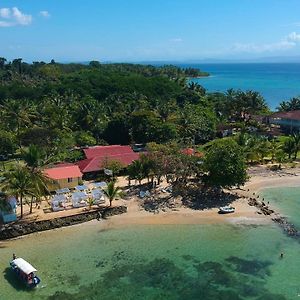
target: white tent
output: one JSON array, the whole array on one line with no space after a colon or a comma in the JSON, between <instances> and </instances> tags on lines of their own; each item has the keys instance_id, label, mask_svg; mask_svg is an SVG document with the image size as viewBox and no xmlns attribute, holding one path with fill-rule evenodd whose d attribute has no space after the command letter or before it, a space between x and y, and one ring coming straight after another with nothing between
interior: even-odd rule
<instances>
[{"instance_id":1,"label":"white tent","mask_svg":"<svg viewBox=\"0 0 300 300\"><path fill-rule=\"evenodd\" d=\"M98 189L98 188L102 188L102 189L107 187L107 183L105 182L95 182L91 184L93 188Z\"/></svg>"},{"instance_id":2,"label":"white tent","mask_svg":"<svg viewBox=\"0 0 300 300\"><path fill-rule=\"evenodd\" d=\"M65 202L67 202L67 199L65 195L63 194L57 194L59 195L54 195L54 197L53 197L51 202L52 210L55 211L59 211L64 210L65 206Z\"/></svg>"},{"instance_id":3,"label":"white tent","mask_svg":"<svg viewBox=\"0 0 300 300\"><path fill-rule=\"evenodd\" d=\"M63 202L67 202L67 199L65 195L64 194L60 194L58 195L54 195L52 199L52 202L55 201Z\"/></svg>"},{"instance_id":4,"label":"white tent","mask_svg":"<svg viewBox=\"0 0 300 300\"><path fill-rule=\"evenodd\" d=\"M74 192L72 195L72 201L73 207L82 207L86 206L86 202L87 201L84 201L88 199L88 195L83 192Z\"/></svg>"},{"instance_id":5,"label":"white tent","mask_svg":"<svg viewBox=\"0 0 300 300\"><path fill-rule=\"evenodd\" d=\"M94 199L95 198L96 199L97 198L101 198L103 196L103 192L99 189L95 189L91 191L91 193Z\"/></svg>"},{"instance_id":6,"label":"white tent","mask_svg":"<svg viewBox=\"0 0 300 300\"><path fill-rule=\"evenodd\" d=\"M79 191L84 191L89 189L88 186L84 185L79 185L74 188Z\"/></svg>"},{"instance_id":7,"label":"white tent","mask_svg":"<svg viewBox=\"0 0 300 300\"><path fill-rule=\"evenodd\" d=\"M93 189L91 193L92 195L93 200L94 198L94 203L97 204L104 204L105 202L105 200L103 192L99 189L94 189L94 191Z\"/></svg>"},{"instance_id":8,"label":"white tent","mask_svg":"<svg viewBox=\"0 0 300 300\"><path fill-rule=\"evenodd\" d=\"M69 188L61 188L63 189L56 190L56 194L61 195L59 194L63 194L70 193L70 192Z\"/></svg>"}]
</instances>

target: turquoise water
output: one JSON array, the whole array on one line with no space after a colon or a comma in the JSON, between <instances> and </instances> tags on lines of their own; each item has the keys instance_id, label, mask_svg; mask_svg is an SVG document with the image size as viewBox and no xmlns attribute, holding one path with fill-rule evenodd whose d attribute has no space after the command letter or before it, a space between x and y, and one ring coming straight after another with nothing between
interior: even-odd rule
<instances>
[{"instance_id":1,"label":"turquoise water","mask_svg":"<svg viewBox=\"0 0 300 300\"><path fill-rule=\"evenodd\" d=\"M0 299L67 299L187 299L231 299L275 299L299 299L300 289L300 266L299 243L291 238L286 237L276 225L259 226L239 225L184 225L176 226L172 225L132 226L118 229L104 230L100 222L93 222L82 225L35 234L21 239L0 244L0 269L4 271L0 281ZM13 252L24 257L38 268L42 283L35 291L26 291L16 280L7 267ZM286 255L280 260L279 255L283 250Z\"/></svg>"},{"instance_id":2,"label":"turquoise water","mask_svg":"<svg viewBox=\"0 0 300 300\"><path fill-rule=\"evenodd\" d=\"M300 95L300 64L291 64L287 63L283 64L263 63L258 64L210 64L190 65L193 67L197 67L210 73L211 77L195 79L194 80L211 92L218 91L225 91L231 88L245 90L254 90L260 92L264 97L271 108L275 109L281 101L290 99L292 97Z\"/></svg>"},{"instance_id":3,"label":"turquoise water","mask_svg":"<svg viewBox=\"0 0 300 300\"><path fill-rule=\"evenodd\" d=\"M270 204L279 209L282 215L287 217L289 221L293 223L297 228L300 232L300 187L294 187L292 188L271 188L263 190L260 194L268 201L270 202Z\"/></svg>"}]
</instances>

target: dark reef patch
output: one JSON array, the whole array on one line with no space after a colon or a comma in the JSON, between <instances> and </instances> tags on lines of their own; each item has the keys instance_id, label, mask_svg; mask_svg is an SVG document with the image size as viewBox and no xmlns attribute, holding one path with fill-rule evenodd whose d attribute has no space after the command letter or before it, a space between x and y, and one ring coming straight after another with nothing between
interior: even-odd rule
<instances>
[{"instance_id":1,"label":"dark reef patch","mask_svg":"<svg viewBox=\"0 0 300 300\"><path fill-rule=\"evenodd\" d=\"M256 260L256 259L252 260L248 260L240 258L233 256L230 257L225 260L229 262L236 272L252 275L258 277L263 278L270 275L270 272L269 267L271 264L271 262L265 261Z\"/></svg>"},{"instance_id":2,"label":"dark reef patch","mask_svg":"<svg viewBox=\"0 0 300 300\"><path fill-rule=\"evenodd\" d=\"M243 300L247 299L260 300L264 299L281 300L286 300L284 296L270 293L265 287L266 277L270 275L269 268L270 262L255 260L247 260L236 257L230 257L226 259L224 264L212 261L202 262L191 256L187 255L182 257L193 264L193 275L178 266L171 260L164 258L156 259L146 263L127 263L123 265L116 265L95 282L87 286L81 286L78 292L73 294L69 294L65 292L57 292L48 298L48 300L66 300L70 299L74 300L85 299L137 299L158 300L167 299L174 300L185 299L218 300L216 299L229 300Z\"/></svg>"}]
</instances>

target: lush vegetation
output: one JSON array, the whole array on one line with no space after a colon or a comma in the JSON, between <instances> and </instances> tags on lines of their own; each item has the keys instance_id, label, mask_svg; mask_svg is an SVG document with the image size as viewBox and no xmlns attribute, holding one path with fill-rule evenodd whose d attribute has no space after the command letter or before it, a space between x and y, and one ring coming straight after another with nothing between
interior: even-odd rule
<instances>
[{"instance_id":1,"label":"lush vegetation","mask_svg":"<svg viewBox=\"0 0 300 300\"><path fill-rule=\"evenodd\" d=\"M198 84L191 81L189 77L206 76L204 72L191 68L183 69L173 66L158 67L128 64L101 64L95 60L86 65L80 64L59 64L54 61L49 63L39 62L28 64L19 59L9 62L0 57L0 159L11 157L22 161L10 171L3 174L6 179L2 187L3 191L17 195L21 203L30 197L30 206L46 193L46 180L40 171L42 167L52 162L65 161L76 161L82 158L82 153L77 147L100 144L123 144L146 143L148 152L126 169L129 181L134 180L140 183L144 179L159 184L163 177L170 183L187 183L191 178L199 181L205 187L229 187L242 184L247 180L246 171L246 163L278 162L280 167L282 162L297 158L300 145L300 139L298 135L276 139L269 138L266 126L257 122L253 116L269 114L269 110L262 96L258 92L229 90L225 93L207 93L205 89ZM297 109L299 99L280 103L280 109L285 111ZM124 167L117 162L106 162L105 167L112 170L115 177ZM221 127L234 127L240 132L233 137L223 137ZM118 190L112 183L106 192L111 202L117 197ZM188 147L198 149L201 155L192 156L184 154L181 150ZM221 134L223 139L214 141Z\"/></svg>"},{"instance_id":2,"label":"lush vegetation","mask_svg":"<svg viewBox=\"0 0 300 300\"><path fill-rule=\"evenodd\" d=\"M28 149L22 152L22 156L24 164L19 163L10 170L6 171L4 174L6 180L2 183L0 187L2 191L9 195L14 195L19 200L21 209L21 213L20 217L23 218L23 201L30 205L30 213L32 213L33 205L34 200L37 205L41 198L50 193L49 192L47 186L50 181L44 174L40 168L45 163L43 160L43 155L38 147L32 144ZM28 203L28 198L30 200Z\"/></svg>"},{"instance_id":3,"label":"lush vegetation","mask_svg":"<svg viewBox=\"0 0 300 300\"><path fill-rule=\"evenodd\" d=\"M259 93L252 92L230 91L225 94L208 94L200 85L188 82L188 76L200 76L204 74L194 69L182 69L172 66L159 67L125 64L104 64L94 61L88 65L72 64L58 64L53 61L49 63L39 62L28 64L19 59L7 62L3 57L0 61L0 96L1 118L0 127L1 155L11 154L18 148L35 144L42 148L50 160L75 160L80 155L78 151L68 152L76 146L103 144L122 144L156 142L161 143L176 141L193 144L207 142L215 137L217 124L233 119L243 122L248 113L264 113L268 108Z\"/></svg>"},{"instance_id":4,"label":"lush vegetation","mask_svg":"<svg viewBox=\"0 0 300 300\"><path fill-rule=\"evenodd\" d=\"M278 110L284 112L292 111L296 110L300 110L300 97L294 97L287 101L282 101L277 109Z\"/></svg>"}]
</instances>

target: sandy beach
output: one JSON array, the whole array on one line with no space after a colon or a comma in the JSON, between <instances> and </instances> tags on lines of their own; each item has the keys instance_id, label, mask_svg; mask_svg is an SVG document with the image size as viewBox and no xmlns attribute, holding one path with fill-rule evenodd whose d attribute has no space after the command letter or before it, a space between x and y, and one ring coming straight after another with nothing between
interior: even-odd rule
<instances>
[{"instance_id":1,"label":"sandy beach","mask_svg":"<svg viewBox=\"0 0 300 300\"><path fill-rule=\"evenodd\" d=\"M126 205L129 211L125 214L111 217L101 222L101 227L109 228L133 225L147 225L151 224L155 225L190 224L219 224L223 223L240 224L267 224L272 222L272 216L267 216L260 214L258 208L249 205L248 202L249 197L254 197L260 200L258 195L259 191L266 188L279 187L286 187L299 186L300 182L300 169L296 168L278 172L273 172L268 170L264 167L256 167L249 170L251 177L242 189L234 189L229 192L239 195L239 198L231 204L235 208L235 212L231 214L218 214L218 207L208 209L198 210L185 207L181 205L172 209L163 209L155 213L147 211L141 205L142 200L137 196L129 197L125 200L114 201L114 205ZM66 216L83 212L86 208L79 208L58 212L45 214L40 210L35 209L33 214L26 216L25 221L29 221L44 220ZM123 186L127 185L125 178L119 178L118 185ZM29 208L24 206L26 212Z\"/></svg>"},{"instance_id":2,"label":"sandy beach","mask_svg":"<svg viewBox=\"0 0 300 300\"><path fill-rule=\"evenodd\" d=\"M123 204L128 207L128 213L123 215L113 217L106 221L108 227L144 224L217 224L222 223L245 224L266 224L272 222L271 216L266 216L258 213L258 209L248 204L248 197L258 197L259 191L266 188L285 187L300 186L300 169L296 168L275 172L267 170L263 165L255 168L250 168L249 172L252 176L242 189L233 190L230 192L240 194L240 198L232 203L236 210L234 214L218 215L218 208L199 210L194 210L189 208L181 207L175 210L162 211L157 214L149 213L139 207L138 199L134 199L127 201L122 200ZM277 211L275 213L281 213Z\"/></svg>"}]
</instances>

